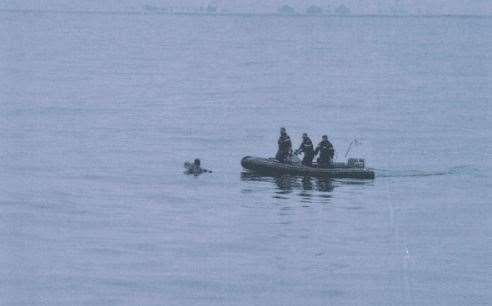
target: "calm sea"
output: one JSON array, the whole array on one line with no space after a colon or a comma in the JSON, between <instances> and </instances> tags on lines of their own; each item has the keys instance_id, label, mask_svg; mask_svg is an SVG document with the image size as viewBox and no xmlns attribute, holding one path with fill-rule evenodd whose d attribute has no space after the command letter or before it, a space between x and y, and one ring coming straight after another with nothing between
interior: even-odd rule
<instances>
[{"instance_id":1,"label":"calm sea","mask_svg":"<svg viewBox=\"0 0 492 306\"><path fill-rule=\"evenodd\" d=\"M492 303L492 227L492 133L492 18L308 18L181 16L90 13L1 12L0 17L0 275L0 304L10 305L484 305ZM363 143L353 148L349 156L365 158L368 166L377 169L375 181L322 181L307 178L265 177L241 174L240 160L244 155L273 156L280 126L285 126L297 147L304 131L316 142L326 133L335 146L340 161L354 137ZM198 157L213 173L197 177L183 176L183 162Z\"/></svg>"}]
</instances>

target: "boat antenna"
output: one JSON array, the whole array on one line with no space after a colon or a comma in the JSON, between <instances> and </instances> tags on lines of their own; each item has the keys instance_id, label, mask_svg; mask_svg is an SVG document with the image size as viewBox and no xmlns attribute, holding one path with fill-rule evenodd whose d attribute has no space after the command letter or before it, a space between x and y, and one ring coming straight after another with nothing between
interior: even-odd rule
<instances>
[{"instance_id":1,"label":"boat antenna","mask_svg":"<svg viewBox=\"0 0 492 306\"><path fill-rule=\"evenodd\" d=\"M363 144L356 138L354 138L349 145L347 150L345 154L345 158L346 158L350 151L353 145L358 145Z\"/></svg>"}]
</instances>

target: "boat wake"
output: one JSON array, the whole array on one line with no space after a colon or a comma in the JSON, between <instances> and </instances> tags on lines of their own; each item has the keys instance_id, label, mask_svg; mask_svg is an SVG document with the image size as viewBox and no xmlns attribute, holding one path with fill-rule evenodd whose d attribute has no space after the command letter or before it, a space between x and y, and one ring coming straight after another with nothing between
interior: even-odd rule
<instances>
[{"instance_id":1,"label":"boat wake","mask_svg":"<svg viewBox=\"0 0 492 306\"><path fill-rule=\"evenodd\" d=\"M378 169L374 169L377 177L421 177L436 176L459 175L485 176L481 170L470 165L463 165L461 166L457 166L447 169L439 171L439 170L432 171L426 170L396 170Z\"/></svg>"}]
</instances>

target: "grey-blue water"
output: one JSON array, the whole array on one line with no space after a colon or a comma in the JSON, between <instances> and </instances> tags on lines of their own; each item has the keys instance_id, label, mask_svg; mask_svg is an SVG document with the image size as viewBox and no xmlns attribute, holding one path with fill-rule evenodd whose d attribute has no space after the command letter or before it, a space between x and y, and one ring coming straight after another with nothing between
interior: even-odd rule
<instances>
[{"instance_id":1,"label":"grey-blue water","mask_svg":"<svg viewBox=\"0 0 492 306\"><path fill-rule=\"evenodd\" d=\"M155 15L35 13L2 12L0 22L0 305L487 305L492 301L492 230L491 181L492 18L333 18L185 17ZM240 160L244 155L273 156L279 127L286 126L297 147L302 132L308 132L316 143L325 132L336 147L338 161L343 159L348 144L356 137L363 142L350 155L365 158L378 175L374 181L321 181L313 179L259 177L241 174ZM183 162L198 157L215 173L195 177L183 175Z\"/></svg>"}]
</instances>

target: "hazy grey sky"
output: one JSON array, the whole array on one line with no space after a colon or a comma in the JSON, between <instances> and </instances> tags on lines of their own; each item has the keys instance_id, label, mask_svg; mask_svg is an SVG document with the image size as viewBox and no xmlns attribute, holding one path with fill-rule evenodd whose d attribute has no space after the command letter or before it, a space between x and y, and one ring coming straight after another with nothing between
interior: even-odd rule
<instances>
[{"instance_id":1,"label":"hazy grey sky","mask_svg":"<svg viewBox=\"0 0 492 306\"><path fill-rule=\"evenodd\" d=\"M457 14L492 14L492 0L382 0L262 0L215 0L220 8L231 10L246 10L263 12L268 11L273 11L281 5L285 4L290 5L302 12L309 5L318 5L322 7L332 7L343 4L351 8L353 12L360 13L369 13L388 12L397 10L402 12L405 11L412 13ZM164 6L168 5L177 6L206 6L211 1L205 0L4 0L0 2L0 8L7 9L52 9L75 10L96 10L100 9L109 10L141 10L144 5L149 5Z\"/></svg>"}]
</instances>

